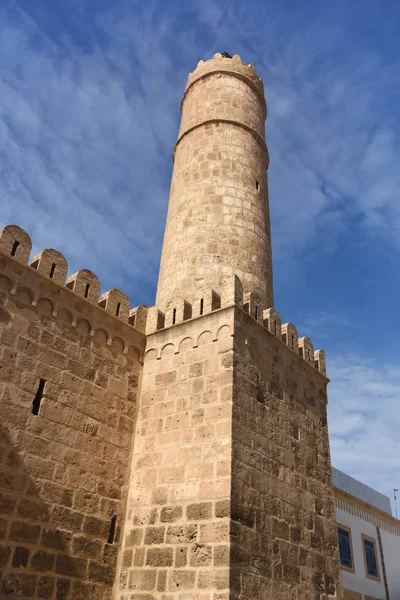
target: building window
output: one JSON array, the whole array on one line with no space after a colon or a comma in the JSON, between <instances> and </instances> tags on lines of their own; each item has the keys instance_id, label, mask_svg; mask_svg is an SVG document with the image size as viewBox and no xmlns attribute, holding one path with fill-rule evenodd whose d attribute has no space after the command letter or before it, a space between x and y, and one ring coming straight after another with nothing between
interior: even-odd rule
<instances>
[{"instance_id":1,"label":"building window","mask_svg":"<svg viewBox=\"0 0 400 600\"><path fill-rule=\"evenodd\" d=\"M364 555L364 559L367 577L375 580L380 581L380 577L376 546L376 543L374 539L364 535L362 535Z\"/></svg>"},{"instance_id":2,"label":"building window","mask_svg":"<svg viewBox=\"0 0 400 600\"><path fill-rule=\"evenodd\" d=\"M338 535L339 543L340 559L340 563L342 568L349 571L354 572L354 565L352 548L351 531L348 527L342 525L338 525Z\"/></svg>"}]
</instances>

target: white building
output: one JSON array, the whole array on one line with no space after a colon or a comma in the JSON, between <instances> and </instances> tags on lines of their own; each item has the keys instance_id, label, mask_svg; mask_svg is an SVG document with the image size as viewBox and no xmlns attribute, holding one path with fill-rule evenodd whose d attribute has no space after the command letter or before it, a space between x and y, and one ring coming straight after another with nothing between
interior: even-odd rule
<instances>
[{"instance_id":1,"label":"white building","mask_svg":"<svg viewBox=\"0 0 400 600\"><path fill-rule=\"evenodd\" d=\"M400 521L392 516L389 498L338 470L333 468L333 481L334 487L343 585L345 591L344 600L400 600Z\"/></svg>"}]
</instances>

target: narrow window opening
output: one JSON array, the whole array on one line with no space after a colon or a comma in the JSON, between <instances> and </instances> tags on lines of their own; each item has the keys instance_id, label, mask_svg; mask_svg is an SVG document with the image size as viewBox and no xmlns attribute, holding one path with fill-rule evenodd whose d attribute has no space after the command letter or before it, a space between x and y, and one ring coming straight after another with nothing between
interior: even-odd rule
<instances>
[{"instance_id":1,"label":"narrow window opening","mask_svg":"<svg viewBox=\"0 0 400 600\"><path fill-rule=\"evenodd\" d=\"M256 189L259 190L260 185L258 180L256 180Z\"/></svg>"},{"instance_id":2,"label":"narrow window opening","mask_svg":"<svg viewBox=\"0 0 400 600\"><path fill-rule=\"evenodd\" d=\"M37 392L32 404L32 414L34 415L38 415L45 385L46 381L47 380L41 379L40 380Z\"/></svg>"},{"instance_id":3,"label":"narrow window opening","mask_svg":"<svg viewBox=\"0 0 400 600\"><path fill-rule=\"evenodd\" d=\"M258 307L256 304L255 309L255 319L258 320Z\"/></svg>"},{"instance_id":4,"label":"narrow window opening","mask_svg":"<svg viewBox=\"0 0 400 600\"><path fill-rule=\"evenodd\" d=\"M204 302L202 298L200 301L200 315L203 315L204 306Z\"/></svg>"},{"instance_id":5,"label":"narrow window opening","mask_svg":"<svg viewBox=\"0 0 400 600\"><path fill-rule=\"evenodd\" d=\"M32 268L36 270L38 269L39 264L39 260L35 260L37 261L34 261L31 265Z\"/></svg>"},{"instance_id":6,"label":"narrow window opening","mask_svg":"<svg viewBox=\"0 0 400 600\"><path fill-rule=\"evenodd\" d=\"M116 312L116 316L119 317L120 313L121 303L117 303Z\"/></svg>"},{"instance_id":7,"label":"narrow window opening","mask_svg":"<svg viewBox=\"0 0 400 600\"><path fill-rule=\"evenodd\" d=\"M111 520L109 534L108 539L108 543L111 544L114 542L115 538L116 527L117 517L118 516L114 515L113 516Z\"/></svg>"},{"instance_id":8,"label":"narrow window opening","mask_svg":"<svg viewBox=\"0 0 400 600\"><path fill-rule=\"evenodd\" d=\"M51 269L50 272L50 278L53 278L55 273L56 267L56 263L52 263Z\"/></svg>"},{"instance_id":9,"label":"narrow window opening","mask_svg":"<svg viewBox=\"0 0 400 600\"><path fill-rule=\"evenodd\" d=\"M274 323L274 334L277 335L277 325L275 320Z\"/></svg>"},{"instance_id":10,"label":"narrow window opening","mask_svg":"<svg viewBox=\"0 0 400 600\"><path fill-rule=\"evenodd\" d=\"M176 308L173 309L173 315L172 322L173 326L176 322Z\"/></svg>"},{"instance_id":11,"label":"narrow window opening","mask_svg":"<svg viewBox=\"0 0 400 600\"><path fill-rule=\"evenodd\" d=\"M11 252L11 256L15 256L17 250L20 244L18 241L14 241L14 242Z\"/></svg>"},{"instance_id":12,"label":"narrow window opening","mask_svg":"<svg viewBox=\"0 0 400 600\"><path fill-rule=\"evenodd\" d=\"M291 339L292 347L294 350L294 337L292 334Z\"/></svg>"},{"instance_id":13,"label":"narrow window opening","mask_svg":"<svg viewBox=\"0 0 400 600\"><path fill-rule=\"evenodd\" d=\"M88 298L88 296L90 288L90 284L88 282L86 285L84 297L87 298Z\"/></svg>"},{"instance_id":14,"label":"narrow window opening","mask_svg":"<svg viewBox=\"0 0 400 600\"><path fill-rule=\"evenodd\" d=\"M130 325L133 327L135 326L136 316L137 315L132 315L129 320Z\"/></svg>"}]
</instances>

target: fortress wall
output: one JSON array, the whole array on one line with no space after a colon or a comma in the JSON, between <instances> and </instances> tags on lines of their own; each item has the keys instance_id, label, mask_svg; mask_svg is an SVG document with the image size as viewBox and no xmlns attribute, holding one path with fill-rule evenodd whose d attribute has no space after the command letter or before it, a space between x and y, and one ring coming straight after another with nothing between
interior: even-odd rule
<instances>
[{"instance_id":1,"label":"fortress wall","mask_svg":"<svg viewBox=\"0 0 400 600\"><path fill-rule=\"evenodd\" d=\"M318 600L322 598L341 597L337 536L326 413L326 386L328 381L321 369L320 352L313 354L315 361L311 360L312 342L307 338L296 339L294 326L288 323L283 327L286 344L281 341L280 324L271 326L271 311L264 311L269 317L269 327L263 327L242 310L236 309L235 324L232 447L232 504L231 589L234 599L247 600L285 600L294 597L299 600Z\"/></svg>"},{"instance_id":2,"label":"fortress wall","mask_svg":"<svg viewBox=\"0 0 400 600\"><path fill-rule=\"evenodd\" d=\"M183 321L183 303L179 302L181 311L178 324L149 335L144 363L143 379L126 522L118 598L122 600L229 600L229 522L232 389L232 346L233 308L220 309L197 318Z\"/></svg>"},{"instance_id":3,"label":"fortress wall","mask_svg":"<svg viewBox=\"0 0 400 600\"><path fill-rule=\"evenodd\" d=\"M144 335L128 324L129 312L122 296L113 292L102 298L104 309L98 306L97 278L88 271L71 276L69 288L63 286L66 274L66 260L54 251L45 251L33 259L31 267L26 264L30 250L30 239L18 228L9 228L0 239L0 319L0 597L69 600L107 600L111 598L126 500L127 476L136 417L136 405L145 340ZM120 319L116 316L119 301ZM111 304L113 313L106 310Z\"/></svg>"}]
</instances>

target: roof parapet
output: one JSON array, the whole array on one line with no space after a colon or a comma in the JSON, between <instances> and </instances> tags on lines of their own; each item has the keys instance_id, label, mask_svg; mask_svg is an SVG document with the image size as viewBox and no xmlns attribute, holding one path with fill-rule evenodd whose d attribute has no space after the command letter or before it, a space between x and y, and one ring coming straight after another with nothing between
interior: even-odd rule
<instances>
[{"instance_id":1,"label":"roof parapet","mask_svg":"<svg viewBox=\"0 0 400 600\"><path fill-rule=\"evenodd\" d=\"M0 250L5 254L13 257L21 263L27 264L32 247L31 237L21 228L15 225L9 225L0 230Z\"/></svg>"},{"instance_id":2,"label":"roof parapet","mask_svg":"<svg viewBox=\"0 0 400 600\"><path fill-rule=\"evenodd\" d=\"M68 270L68 264L64 256L56 250L52 249L45 249L34 257L31 262L31 267L37 270L47 277L64 286Z\"/></svg>"},{"instance_id":3,"label":"roof parapet","mask_svg":"<svg viewBox=\"0 0 400 600\"><path fill-rule=\"evenodd\" d=\"M131 310L128 296L120 290L116 289L109 290L100 297L100 281L92 271L85 269L80 270L74 273L67 278L68 264L64 256L57 250L48 248L34 256L29 266L45 277L51 280L57 285L64 286L81 298L94 305L98 305L112 315L129 324L141 332L145 332L148 307L137 307ZM22 229L15 225L9 225L0 230L0 252L28 266L32 244L30 236Z\"/></svg>"}]
</instances>

